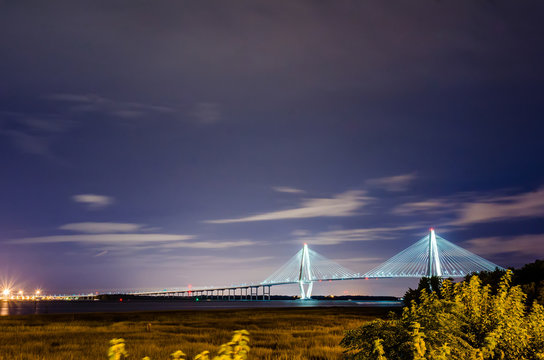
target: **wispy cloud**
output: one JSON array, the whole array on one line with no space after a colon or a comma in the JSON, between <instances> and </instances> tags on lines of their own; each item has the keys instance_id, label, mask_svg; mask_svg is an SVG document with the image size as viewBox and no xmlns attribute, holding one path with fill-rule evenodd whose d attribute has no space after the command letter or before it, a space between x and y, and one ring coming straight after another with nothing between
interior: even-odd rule
<instances>
[{"instance_id":1,"label":"wispy cloud","mask_svg":"<svg viewBox=\"0 0 544 360\"><path fill-rule=\"evenodd\" d=\"M260 263L275 259L277 259L271 256L264 256L246 257L242 258L217 256L203 255L194 255L183 257L184 264L188 263L192 265L203 265L207 266L211 263L216 264L231 265L242 266L246 265L251 264L250 266L254 266L255 263ZM180 258L181 257L176 255L171 257L172 260L179 262Z\"/></svg>"},{"instance_id":2,"label":"wispy cloud","mask_svg":"<svg viewBox=\"0 0 544 360\"><path fill-rule=\"evenodd\" d=\"M28 129L37 132L59 133L66 131L72 124L72 122L50 115L41 117L32 116L28 116L20 116L18 120L19 124L24 125Z\"/></svg>"},{"instance_id":3,"label":"wispy cloud","mask_svg":"<svg viewBox=\"0 0 544 360\"><path fill-rule=\"evenodd\" d=\"M277 187L273 187L273 190L277 192L286 193L294 193L292 194L299 193L304 193L305 191L303 190L291 187L283 186L275 186Z\"/></svg>"},{"instance_id":4,"label":"wispy cloud","mask_svg":"<svg viewBox=\"0 0 544 360\"><path fill-rule=\"evenodd\" d=\"M423 214L440 215L450 215L454 219L446 225L458 226L462 226L471 224L528 218L539 218L544 217L544 186L534 191L510 195L495 195L471 193L464 193L445 198L438 198L402 204L392 210L393 213L399 215L419 215Z\"/></svg>"},{"instance_id":5,"label":"wispy cloud","mask_svg":"<svg viewBox=\"0 0 544 360\"><path fill-rule=\"evenodd\" d=\"M114 100L109 98L94 94L80 94L58 93L45 96L47 99L59 102L63 102L69 104L68 109L73 112L99 112L122 118L136 118L153 113L171 113L177 111L173 107L138 102L127 102Z\"/></svg>"},{"instance_id":6,"label":"wispy cloud","mask_svg":"<svg viewBox=\"0 0 544 360\"><path fill-rule=\"evenodd\" d=\"M389 240L398 237L398 232L417 229L421 229L421 226L417 225L412 225L408 226L386 227L348 229L319 232L314 234L308 233L299 236L300 232L294 232L296 242L305 242L311 245L335 245L350 242L370 241L381 240Z\"/></svg>"},{"instance_id":7,"label":"wispy cloud","mask_svg":"<svg viewBox=\"0 0 544 360\"><path fill-rule=\"evenodd\" d=\"M7 243L16 244L34 244L57 243L75 243L98 244L121 245L128 245L150 243L172 242L189 240L195 237L192 235L167 234L155 233L151 234L131 233L126 234L112 233L107 233L103 234L88 234L66 235L55 235L49 236L29 237L9 240Z\"/></svg>"},{"instance_id":8,"label":"wispy cloud","mask_svg":"<svg viewBox=\"0 0 544 360\"><path fill-rule=\"evenodd\" d=\"M78 223L71 223L60 226L59 229L77 232L88 233L119 233L134 232L138 231L142 229L143 225L139 224L127 223L100 222L99 222L82 222Z\"/></svg>"},{"instance_id":9,"label":"wispy cloud","mask_svg":"<svg viewBox=\"0 0 544 360\"><path fill-rule=\"evenodd\" d=\"M92 246L99 246L100 252L93 256L102 256L109 252L115 252L121 250L127 250L132 251L186 248L199 249L222 249L258 245L263 245L264 243L246 239L238 240L208 241L197 240L195 235L156 233L123 233L130 229L142 230L142 225L137 224L111 223L75 223L61 226L60 229L74 231L82 231L82 234L29 237L16 239L12 239L6 242L10 244L41 244L64 243L77 243ZM104 232L109 229L112 232Z\"/></svg>"},{"instance_id":10,"label":"wispy cloud","mask_svg":"<svg viewBox=\"0 0 544 360\"><path fill-rule=\"evenodd\" d=\"M198 123L205 124L212 124L217 122L221 120L222 116L221 106L217 103L211 102L200 102L196 103L192 112L192 115Z\"/></svg>"},{"instance_id":11,"label":"wispy cloud","mask_svg":"<svg viewBox=\"0 0 544 360\"><path fill-rule=\"evenodd\" d=\"M393 208L392 213L398 215L420 215L426 213L431 213L435 215L447 214L453 212L458 207L459 203L456 199L429 199L421 201L405 203L400 205Z\"/></svg>"},{"instance_id":12,"label":"wispy cloud","mask_svg":"<svg viewBox=\"0 0 544 360\"><path fill-rule=\"evenodd\" d=\"M137 118L152 114L165 114L178 112L180 110L167 106L163 106L139 102L130 102L116 101L102 96L91 94L76 94L61 93L46 95L45 98L52 101L63 103L68 111L59 111L54 113L32 114L0 111L0 134L10 138L16 148L24 153L41 156L57 162L64 163L59 157L55 156L51 150L51 146L57 138L78 123L77 119L74 115L80 113L101 113L120 118Z\"/></svg>"},{"instance_id":13,"label":"wispy cloud","mask_svg":"<svg viewBox=\"0 0 544 360\"><path fill-rule=\"evenodd\" d=\"M3 120L0 124L0 134L10 138L15 147L24 153L42 156L51 160L60 161L52 152L50 147L58 135L66 131L70 128L71 122L50 114L35 114L31 115L19 113L7 112L0 112L2 116Z\"/></svg>"},{"instance_id":14,"label":"wispy cloud","mask_svg":"<svg viewBox=\"0 0 544 360\"><path fill-rule=\"evenodd\" d=\"M523 256L527 256L538 257L544 254L544 234L528 234L528 235L497 237L489 237L472 239L465 242L465 245L468 250L483 256L487 256L504 253L512 253Z\"/></svg>"},{"instance_id":15,"label":"wispy cloud","mask_svg":"<svg viewBox=\"0 0 544 360\"><path fill-rule=\"evenodd\" d=\"M349 191L337 195L331 198L314 198L304 200L299 207L290 209L270 212L245 217L228 219L208 220L204 222L218 224L275 220L308 218L321 217L340 217L357 215L356 211L373 199L367 196L364 191Z\"/></svg>"},{"instance_id":16,"label":"wispy cloud","mask_svg":"<svg viewBox=\"0 0 544 360\"><path fill-rule=\"evenodd\" d=\"M539 189L532 192L523 193L511 196L506 196L491 198L469 203L462 204L459 214L459 218L452 223L455 225L461 225L512 219L521 218L527 218L544 217L544 186Z\"/></svg>"},{"instance_id":17,"label":"wispy cloud","mask_svg":"<svg viewBox=\"0 0 544 360\"><path fill-rule=\"evenodd\" d=\"M184 248L207 249L223 249L228 248L249 246L258 245L263 245L263 242L258 242L251 240L234 240L232 241L199 241L187 242L167 243L160 246L162 248L171 248L169 249L178 248Z\"/></svg>"},{"instance_id":18,"label":"wispy cloud","mask_svg":"<svg viewBox=\"0 0 544 360\"><path fill-rule=\"evenodd\" d=\"M91 209L99 209L111 205L114 201L113 197L103 195L91 194L80 194L72 196L72 200L76 202L85 204Z\"/></svg>"},{"instance_id":19,"label":"wispy cloud","mask_svg":"<svg viewBox=\"0 0 544 360\"><path fill-rule=\"evenodd\" d=\"M416 173L411 173L407 174L404 174L393 176L377 178L366 181L366 184L373 187L380 188L393 192L397 192L406 191L411 183L417 178Z\"/></svg>"},{"instance_id":20,"label":"wispy cloud","mask_svg":"<svg viewBox=\"0 0 544 360\"><path fill-rule=\"evenodd\" d=\"M16 130L1 130L0 134L2 134L10 137L15 147L24 153L36 155L41 155L46 157L50 157L52 155L50 149L50 141L45 137L41 135L31 134L22 131Z\"/></svg>"},{"instance_id":21,"label":"wispy cloud","mask_svg":"<svg viewBox=\"0 0 544 360\"><path fill-rule=\"evenodd\" d=\"M304 229L296 229L290 234L297 237L301 237L306 236L311 234L312 233L308 230Z\"/></svg>"}]
</instances>

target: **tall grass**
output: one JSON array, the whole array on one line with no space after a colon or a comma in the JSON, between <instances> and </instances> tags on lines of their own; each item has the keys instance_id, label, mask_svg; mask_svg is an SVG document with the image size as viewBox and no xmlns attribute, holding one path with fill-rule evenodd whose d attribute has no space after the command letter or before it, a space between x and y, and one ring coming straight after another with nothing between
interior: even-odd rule
<instances>
[{"instance_id":1,"label":"tall grass","mask_svg":"<svg viewBox=\"0 0 544 360\"><path fill-rule=\"evenodd\" d=\"M169 359L171 354L180 349L191 359L202 351L215 349L224 343L229 342L234 329L247 329L251 334L251 351L248 359L321 360L341 359L343 349L339 345L345 330L357 327L370 320L385 316L387 309L352 308L324 308L300 309L286 309L217 310L138 313L15 316L0 319L0 359L49 359L53 360L80 359L106 359L111 338L124 338L129 359L141 359L148 355L152 360Z\"/></svg>"}]
</instances>

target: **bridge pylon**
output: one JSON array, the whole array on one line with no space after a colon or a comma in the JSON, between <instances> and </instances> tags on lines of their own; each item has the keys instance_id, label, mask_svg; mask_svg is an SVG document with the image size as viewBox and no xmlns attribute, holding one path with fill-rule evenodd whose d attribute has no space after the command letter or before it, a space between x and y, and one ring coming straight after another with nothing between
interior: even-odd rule
<instances>
[{"instance_id":1,"label":"bridge pylon","mask_svg":"<svg viewBox=\"0 0 544 360\"><path fill-rule=\"evenodd\" d=\"M313 287L313 283L317 281L326 281L352 279L361 277L361 273L356 273L317 253L309 248L307 244L304 244L303 248L296 253L291 259L260 284L263 285L271 285L298 284L301 299L310 299L312 294Z\"/></svg>"},{"instance_id":2,"label":"bridge pylon","mask_svg":"<svg viewBox=\"0 0 544 360\"><path fill-rule=\"evenodd\" d=\"M311 265L308 247L309 246L305 243L303 247L301 258L299 277L299 286L301 295L301 299L310 299L312 291L313 285L311 274ZM307 290L304 289L304 285L307 285Z\"/></svg>"},{"instance_id":3,"label":"bridge pylon","mask_svg":"<svg viewBox=\"0 0 544 360\"><path fill-rule=\"evenodd\" d=\"M438 251L437 241L435 232L433 228L431 228L428 235L428 246L429 250L428 259L428 270L427 277L437 276L442 277L442 272L440 258Z\"/></svg>"}]
</instances>

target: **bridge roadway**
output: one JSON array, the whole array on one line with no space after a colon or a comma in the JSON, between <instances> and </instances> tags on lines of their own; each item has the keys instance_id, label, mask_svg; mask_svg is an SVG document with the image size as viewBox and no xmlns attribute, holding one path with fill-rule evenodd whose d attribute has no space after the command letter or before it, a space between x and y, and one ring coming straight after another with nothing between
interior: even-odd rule
<instances>
[{"instance_id":1,"label":"bridge roadway","mask_svg":"<svg viewBox=\"0 0 544 360\"><path fill-rule=\"evenodd\" d=\"M149 291L128 293L129 295L142 296L175 297L203 298L204 299L229 300L234 300L238 299L245 300L270 300L270 287L274 284L263 285L259 285L244 285L224 287L195 289L175 290Z\"/></svg>"},{"instance_id":2,"label":"bridge roadway","mask_svg":"<svg viewBox=\"0 0 544 360\"><path fill-rule=\"evenodd\" d=\"M177 297L193 297L206 299L225 300L270 300L271 286L288 285L298 285L300 281L291 281L289 282L266 283L256 284L248 284L222 287L202 288L179 290L166 290L156 291L134 292L128 293L129 295L142 296ZM329 282L343 280L352 280L371 279L367 277L352 277L350 278L335 278L314 280L311 282ZM306 284L310 282L303 282Z\"/></svg>"},{"instance_id":3,"label":"bridge roadway","mask_svg":"<svg viewBox=\"0 0 544 360\"><path fill-rule=\"evenodd\" d=\"M211 287L191 289L182 289L149 291L131 292L104 292L96 294L49 295L40 297L41 300L93 300L97 299L102 295L123 295L146 296L169 297L178 297L197 298L217 300L270 300L271 294L270 288L273 286L290 285L298 285L300 281L290 281L288 282L265 283L257 284L248 284L218 287ZM378 277L352 277L348 278L335 278L314 280L311 282L328 282L344 280L378 279ZM307 285L310 282L302 282Z\"/></svg>"}]
</instances>

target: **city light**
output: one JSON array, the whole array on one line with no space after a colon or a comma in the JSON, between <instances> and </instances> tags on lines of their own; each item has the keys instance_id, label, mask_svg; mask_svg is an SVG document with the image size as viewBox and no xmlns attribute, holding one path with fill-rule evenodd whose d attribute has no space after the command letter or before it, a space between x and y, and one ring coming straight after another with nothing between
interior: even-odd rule
<instances>
[{"instance_id":1,"label":"city light","mask_svg":"<svg viewBox=\"0 0 544 360\"><path fill-rule=\"evenodd\" d=\"M37 289L33 292L27 292L24 290L19 290L15 292L13 290L13 283L12 286L7 287L7 286L0 287L1 290L0 295L0 300L6 300L4 301L11 300L32 300L45 299L50 297L42 295L42 289Z\"/></svg>"}]
</instances>

